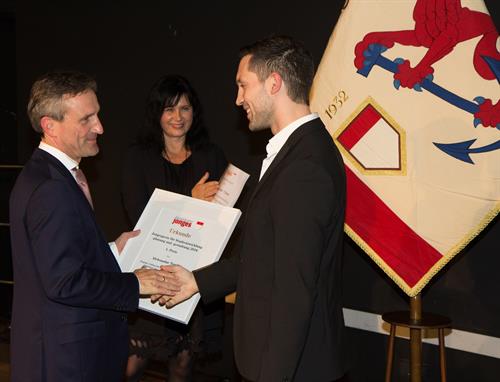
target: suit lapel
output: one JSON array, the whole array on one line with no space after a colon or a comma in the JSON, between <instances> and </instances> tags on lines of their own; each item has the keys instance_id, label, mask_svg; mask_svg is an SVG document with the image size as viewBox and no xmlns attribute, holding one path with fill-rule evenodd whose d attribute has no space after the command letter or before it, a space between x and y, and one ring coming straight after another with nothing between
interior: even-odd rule
<instances>
[{"instance_id":1,"label":"suit lapel","mask_svg":"<svg viewBox=\"0 0 500 382\"><path fill-rule=\"evenodd\" d=\"M41 149L37 148L33 155L34 158L39 159L43 161L48 163L51 167L59 173L59 175L65 179L73 190L76 193L81 196L82 203L87 206L89 210L92 215L94 214L92 207L89 203L84 194L78 185L70 171L56 158L50 154Z\"/></svg>"},{"instance_id":2,"label":"suit lapel","mask_svg":"<svg viewBox=\"0 0 500 382\"><path fill-rule=\"evenodd\" d=\"M39 159L45 162L49 163L49 165L56 169L60 175L64 178L69 180L73 178L73 183L78 187L73 177L68 169L56 158L47 152L38 148L37 148L33 154L33 158L38 160Z\"/></svg>"},{"instance_id":3,"label":"suit lapel","mask_svg":"<svg viewBox=\"0 0 500 382\"><path fill-rule=\"evenodd\" d=\"M260 181L259 181L252 194L249 201L249 206L255 196L266 182L273 174L281 163L295 147L299 143L303 136L311 132L312 128L317 125L318 120L317 118L307 122L296 129L290 136L287 140L284 145L278 153Z\"/></svg>"},{"instance_id":4,"label":"suit lapel","mask_svg":"<svg viewBox=\"0 0 500 382\"><path fill-rule=\"evenodd\" d=\"M76 194L80 195L82 204L85 205L88 210L89 214L88 216L83 215L81 219L90 219L91 223L95 229L95 233L99 238L101 242L105 244L103 248L105 251L109 252L109 256L103 256L102 259L111 267L116 271L120 271L120 269L117 261L113 255L101 230L98 225L94 215L94 211L88 202L85 196L70 172L59 160L43 150L37 148L32 157L33 159L42 161L47 163L65 179Z\"/></svg>"}]
</instances>

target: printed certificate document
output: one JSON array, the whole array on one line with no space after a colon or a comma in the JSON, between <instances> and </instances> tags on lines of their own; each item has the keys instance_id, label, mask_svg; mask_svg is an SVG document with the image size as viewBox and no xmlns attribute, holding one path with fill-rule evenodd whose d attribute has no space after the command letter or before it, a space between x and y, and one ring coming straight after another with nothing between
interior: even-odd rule
<instances>
[{"instance_id":1,"label":"printed certificate document","mask_svg":"<svg viewBox=\"0 0 500 382\"><path fill-rule=\"evenodd\" d=\"M138 222L135 229L141 229L141 234L137 237L129 240L119 258L119 263L122 271L127 272L143 267L158 269L161 265L178 264L189 270L194 270L208 265L218 261L232 233L241 214L240 210L204 201L159 189L155 189ZM188 300L170 309L151 303L149 297L140 299L139 308L150 312L182 323L187 324L200 298L198 293Z\"/></svg>"},{"instance_id":2,"label":"printed certificate document","mask_svg":"<svg viewBox=\"0 0 500 382\"><path fill-rule=\"evenodd\" d=\"M249 174L243 171L237 167L232 164L229 164L222 176L219 182L219 189L214 198L213 202L226 206L233 207L241 193L245 184L249 177Z\"/></svg>"}]
</instances>

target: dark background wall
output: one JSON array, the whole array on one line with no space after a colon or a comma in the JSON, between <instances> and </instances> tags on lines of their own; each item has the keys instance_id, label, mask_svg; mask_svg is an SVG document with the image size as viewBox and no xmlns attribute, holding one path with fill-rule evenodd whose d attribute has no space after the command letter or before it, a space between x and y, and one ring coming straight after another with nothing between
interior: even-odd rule
<instances>
[{"instance_id":1,"label":"dark background wall","mask_svg":"<svg viewBox=\"0 0 500 382\"><path fill-rule=\"evenodd\" d=\"M23 164L39 141L30 127L24 111L30 86L37 76L51 69L70 68L92 73L98 81L101 118L106 132L100 139L101 152L96 158L84 160L83 166L91 183L98 219L110 240L127 228L119 196L120 171L123 152L134 136L142 121L145 98L153 82L163 74L178 73L187 76L198 91L205 109L205 115L212 139L224 149L229 160L253 175L249 187L256 181L270 132L252 134L248 132L246 117L234 104L236 89L234 78L237 65L237 52L241 46L272 33L289 34L305 42L318 64L344 1L310 0L306 2L270 1L257 0L249 3L234 1L105 1L100 3L59 1L43 2L18 0L15 8L17 63L18 136L8 138L17 143L17 162ZM425 289L423 295L424 309L451 316L455 328L500 338L499 270L500 266L500 224L497 218L485 232L451 262ZM375 313L406 308L408 298L352 243L347 239L344 278L345 307ZM386 336L352 329L353 367L351 379L358 381L378 381L383 379ZM500 374L500 360L457 351L448 351L450 381L497 381ZM424 350L427 380L434 380L437 358L434 347L426 345ZM397 343L397 350L401 357L396 361L401 379L406 372L408 355L405 342ZM498 26L500 8L497 0L490 0L486 3ZM13 79L15 70L10 68L5 84ZM3 140L0 150L16 148L15 144L6 147Z\"/></svg>"}]
</instances>

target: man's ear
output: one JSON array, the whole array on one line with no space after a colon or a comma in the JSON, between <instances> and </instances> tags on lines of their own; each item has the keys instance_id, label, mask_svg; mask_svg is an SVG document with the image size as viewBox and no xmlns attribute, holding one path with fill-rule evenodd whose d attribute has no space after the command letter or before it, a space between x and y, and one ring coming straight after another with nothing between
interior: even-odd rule
<instances>
[{"instance_id":1,"label":"man's ear","mask_svg":"<svg viewBox=\"0 0 500 382\"><path fill-rule=\"evenodd\" d=\"M279 73L276 72L272 72L268 78L270 89L270 94L273 95L277 94L281 89L283 85L283 81L282 78Z\"/></svg>"},{"instance_id":2,"label":"man's ear","mask_svg":"<svg viewBox=\"0 0 500 382\"><path fill-rule=\"evenodd\" d=\"M42 129L44 136L50 136L54 135L54 130L55 120L50 117L46 116L43 116L40 120L40 125Z\"/></svg>"}]
</instances>

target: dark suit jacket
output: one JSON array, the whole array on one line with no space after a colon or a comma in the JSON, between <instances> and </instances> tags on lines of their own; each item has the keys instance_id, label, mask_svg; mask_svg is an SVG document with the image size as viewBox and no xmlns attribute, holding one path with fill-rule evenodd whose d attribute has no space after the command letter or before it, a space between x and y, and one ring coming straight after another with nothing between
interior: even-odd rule
<instances>
[{"instance_id":1,"label":"dark suit jacket","mask_svg":"<svg viewBox=\"0 0 500 382\"><path fill-rule=\"evenodd\" d=\"M10 202L10 222L14 275L14 297L12 318L11 355L11 381L122 381L128 354L128 337L125 311L136 310L138 303L138 282L134 274L122 274L95 220L94 214L83 193L70 173L58 159L37 148L20 174L12 191Z\"/></svg>"},{"instance_id":2,"label":"dark suit jacket","mask_svg":"<svg viewBox=\"0 0 500 382\"><path fill-rule=\"evenodd\" d=\"M239 261L223 261L195 273L202 298L206 301L232 290L237 274L237 298L234 317L234 342L236 363L241 374L251 381L331 381L342 376L346 370L342 348L344 326L341 301L341 264L345 201L345 175L341 157L331 138L318 118L301 126L291 135L258 184L250 200L243 229Z\"/></svg>"}]
</instances>

